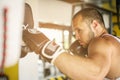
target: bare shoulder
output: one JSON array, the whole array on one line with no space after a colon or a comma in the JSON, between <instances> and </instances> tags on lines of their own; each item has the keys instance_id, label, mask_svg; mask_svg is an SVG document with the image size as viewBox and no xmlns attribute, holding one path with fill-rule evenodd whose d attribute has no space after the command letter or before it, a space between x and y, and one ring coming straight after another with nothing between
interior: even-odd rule
<instances>
[{"instance_id":1,"label":"bare shoulder","mask_svg":"<svg viewBox=\"0 0 120 80\"><path fill-rule=\"evenodd\" d=\"M89 45L88 50L88 57L90 57L90 59L91 59L97 64L100 66L102 66L101 69L104 73L105 74L106 74L108 78L111 78L120 77L120 69L119 71L120 63L119 65L120 59L120 40L117 38L113 36L109 35L107 36L102 37L94 38Z\"/></svg>"},{"instance_id":2,"label":"bare shoulder","mask_svg":"<svg viewBox=\"0 0 120 80\"><path fill-rule=\"evenodd\" d=\"M96 54L100 54L107 55L111 53L114 46L113 44L115 41L115 39L110 36L106 36L104 37L98 37L93 39L90 43L88 48L89 54L93 54L91 55Z\"/></svg>"}]
</instances>

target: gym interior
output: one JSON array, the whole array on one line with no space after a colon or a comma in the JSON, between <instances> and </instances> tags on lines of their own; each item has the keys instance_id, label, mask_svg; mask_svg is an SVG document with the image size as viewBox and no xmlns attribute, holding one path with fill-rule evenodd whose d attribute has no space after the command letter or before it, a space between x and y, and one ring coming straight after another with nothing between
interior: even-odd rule
<instances>
[{"instance_id":1,"label":"gym interior","mask_svg":"<svg viewBox=\"0 0 120 80\"><path fill-rule=\"evenodd\" d=\"M11 37L13 38L9 40L11 44L6 44L10 46L7 47L14 47L8 51L14 51L12 52L7 54L7 51L5 59L9 58L6 63L2 63L3 53L2 51L4 46L2 46L4 41L10 37L4 39L0 41L1 49L0 58L0 65L4 65L4 67L0 69L0 70L4 72L9 79L10 80L68 80L67 76L61 72L60 72L58 68L51 64L43 60L42 61L40 56L34 52L23 52L20 50L24 47L25 43L22 40L22 29L28 26L30 28L34 28L42 32L51 40L55 39L56 42L60 45L66 50L69 50L71 43L75 41L75 36L73 32L72 31L72 19L73 15L83 8L92 7L97 8L102 14L104 19L105 25L109 33L114 35L115 36L120 37L120 0L19 0L4 0L0 1L0 13L1 11L0 17L2 17L3 8L4 4L6 6L8 5L7 13L5 14L9 14L11 13L10 17L11 20L15 20L13 17L20 19L18 23L21 28L14 27L14 29L18 29L20 33L15 32L8 36L13 36L11 35L15 34L15 37ZM19 42L17 46L18 49L19 47L18 53L14 52L16 48L13 48L16 47L11 45L15 43L11 43L16 41L11 40L16 37L16 36L19 37L17 41ZM14 14L12 15L12 10L17 14L17 13L22 17L15 17ZM6 26L7 22L4 22L4 25L3 24L0 26L5 26ZM5 20L4 19L0 19L0 23L1 23ZM13 22L13 25L15 25L17 23ZM9 20L8 25L11 23ZM13 64L9 66L9 63ZM18 6L21 8L16 8ZM14 59L14 58L15 56L18 56ZM8 6L12 5L12 7ZM6 21L6 18L4 15L5 19ZM12 30L11 28L11 32L13 32ZM0 31L1 33L4 31ZM6 66L3 64L7 64ZM4 36L2 35L0 35L0 36ZM11 8L12 8L14 9L10 9Z\"/></svg>"}]
</instances>

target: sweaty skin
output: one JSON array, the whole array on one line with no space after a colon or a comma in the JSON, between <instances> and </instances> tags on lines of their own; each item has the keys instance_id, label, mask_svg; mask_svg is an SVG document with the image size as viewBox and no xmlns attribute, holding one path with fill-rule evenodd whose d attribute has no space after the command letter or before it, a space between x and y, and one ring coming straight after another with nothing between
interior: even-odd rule
<instances>
[{"instance_id":1,"label":"sweaty skin","mask_svg":"<svg viewBox=\"0 0 120 80\"><path fill-rule=\"evenodd\" d=\"M61 55L57 57L54 63L60 70L62 72L72 79L75 80L104 80L105 77L110 79L113 80L118 79L116 78L120 77L120 42L114 37L109 34L103 26L99 24L97 20L93 20L91 24L90 23L89 27L85 21L84 22L81 16L78 17L74 19L73 20L73 28L76 34L76 39L79 40L80 45L86 49L88 54L87 57L83 57L69 54L70 53L65 52L61 54Z\"/></svg>"}]
</instances>

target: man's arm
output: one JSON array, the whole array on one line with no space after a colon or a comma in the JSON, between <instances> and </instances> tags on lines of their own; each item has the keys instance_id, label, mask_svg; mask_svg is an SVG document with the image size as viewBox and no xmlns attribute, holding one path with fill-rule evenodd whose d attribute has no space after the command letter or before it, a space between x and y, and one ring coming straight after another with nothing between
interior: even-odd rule
<instances>
[{"instance_id":1,"label":"man's arm","mask_svg":"<svg viewBox=\"0 0 120 80\"><path fill-rule=\"evenodd\" d=\"M94 40L90 45L88 51L88 57L86 58L77 56L73 56L69 54L65 53L64 53L57 57L54 63L55 65L56 66L65 74L71 78L77 80L75 79L80 80L102 80L106 75L110 67L111 61L111 50L113 49L110 49L110 46L108 42L102 39L98 40Z\"/></svg>"},{"instance_id":2,"label":"man's arm","mask_svg":"<svg viewBox=\"0 0 120 80\"><path fill-rule=\"evenodd\" d=\"M32 30L32 32L28 30L29 31L24 30L23 37L24 42L28 45L31 50L36 52L36 54L39 54L42 58L58 67L61 71L62 72L71 78L76 80L102 80L106 75L110 67L111 61L111 54L112 50L110 46L111 46L109 42L103 39L97 39L91 42L90 46L88 48L88 57L81 57L76 55L72 55L65 51L57 44L53 41L51 41L43 34L39 32Z\"/></svg>"}]
</instances>

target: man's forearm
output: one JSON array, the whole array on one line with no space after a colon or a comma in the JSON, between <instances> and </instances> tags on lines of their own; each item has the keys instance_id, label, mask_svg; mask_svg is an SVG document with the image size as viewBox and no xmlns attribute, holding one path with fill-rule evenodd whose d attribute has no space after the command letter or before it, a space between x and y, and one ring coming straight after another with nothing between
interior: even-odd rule
<instances>
[{"instance_id":1,"label":"man's forearm","mask_svg":"<svg viewBox=\"0 0 120 80\"><path fill-rule=\"evenodd\" d=\"M60 55L59 55L56 60L55 59L54 65L58 67L59 70L72 79L74 80L78 79L76 80L98 80L96 78L98 77L96 77L98 74L100 69L94 64L92 63L91 62L89 59L85 59L81 57L71 55L68 53L64 53Z\"/></svg>"}]
</instances>

